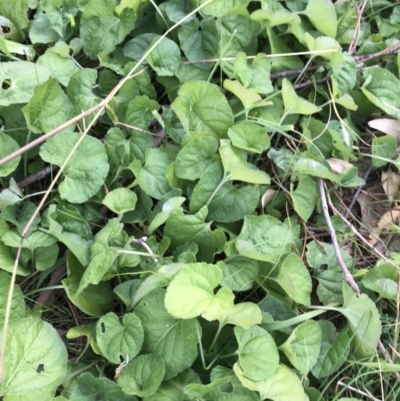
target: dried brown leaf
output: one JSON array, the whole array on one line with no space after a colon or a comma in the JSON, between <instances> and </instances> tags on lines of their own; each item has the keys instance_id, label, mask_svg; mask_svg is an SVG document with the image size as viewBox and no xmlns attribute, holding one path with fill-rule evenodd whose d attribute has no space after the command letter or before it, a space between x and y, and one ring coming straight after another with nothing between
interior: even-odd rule
<instances>
[{"instance_id":1,"label":"dried brown leaf","mask_svg":"<svg viewBox=\"0 0 400 401\"><path fill-rule=\"evenodd\" d=\"M383 189L388 197L389 201L392 202L396 199L399 191L400 183L400 175L392 171L388 171L386 172L382 172L381 180Z\"/></svg>"}]
</instances>

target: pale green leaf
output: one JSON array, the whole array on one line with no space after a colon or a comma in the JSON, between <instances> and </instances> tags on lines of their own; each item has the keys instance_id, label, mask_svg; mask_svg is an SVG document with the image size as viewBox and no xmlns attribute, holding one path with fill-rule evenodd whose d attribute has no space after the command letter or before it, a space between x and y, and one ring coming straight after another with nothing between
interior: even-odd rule
<instances>
[{"instance_id":1,"label":"pale green leaf","mask_svg":"<svg viewBox=\"0 0 400 401\"><path fill-rule=\"evenodd\" d=\"M381 297L395 301L397 299L398 283L399 271L393 266L382 262L367 272L362 281L363 285L367 288L378 293Z\"/></svg>"},{"instance_id":2,"label":"pale green leaf","mask_svg":"<svg viewBox=\"0 0 400 401\"><path fill-rule=\"evenodd\" d=\"M194 215L185 215L178 213L174 213L168 220L164 229L164 235L168 236L171 240L171 245L172 249L191 241L197 244L199 249L197 257L199 261L211 262L213 260L215 251L215 241L212 232L210 228L211 224L204 221L208 213L208 209L204 206L199 212Z\"/></svg>"},{"instance_id":3,"label":"pale green leaf","mask_svg":"<svg viewBox=\"0 0 400 401\"><path fill-rule=\"evenodd\" d=\"M293 190L293 183L291 186L291 196L293 203L294 209L298 214L304 221L308 221L313 212L316 205L317 199L317 190L315 181L311 178L307 176L301 175L298 184L295 190Z\"/></svg>"},{"instance_id":4,"label":"pale green leaf","mask_svg":"<svg viewBox=\"0 0 400 401\"><path fill-rule=\"evenodd\" d=\"M302 323L294 329L287 340L279 347L284 353L294 367L304 374L307 374L316 364L320 353L322 334L321 329L317 322L309 320Z\"/></svg>"},{"instance_id":5,"label":"pale green leaf","mask_svg":"<svg viewBox=\"0 0 400 401\"><path fill-rule=\"evenodd\" d=\"M33 96L27 105L22 108L26 119L28 128L35 133L47 132L61 125L73 117L73 106L71 102L60 86L56 79L53 78L35 88ZM69 127L66 131L70 132L74 128Z\"/></svg>"},{"instance_id":6,"label":"pale green leaf","mask_svg":"<svg viewBox=\"0 0 400 401\"><path fill-rule=\"evenodd\" d=\"M234 291L245 291L251 289L254 281L258 277L259 269L258 262L252 259L247 258L240 256L238 256L225 261L221 261L217 263L222 270L223 277L221 281L222 285L231 289Z\"/></svg>"},{"instance_id":7,"label":"pale green leaf","mask_svg":"<svg viewBox=\"0 0 400 401\"><path fill-rule=\"evenodd\" d=\"M25 317L26 311L23 293L18 285L14 285L12 296L10 315L10 320L12 320ZM4 321L7 304L7 300L10 288L11 276L4 271L0 271L0 324L2 325Z\"/></svg>"},{"instance_id":8,"label":"pale green leaf","mask_svg":"<svg viewBox=\"0 0 400 401\"><path fill-rule=\"evenodd\" d=\"M122 214L134 210L137 201L137 197L136 193L132 191L127 188L117 188L106 195L102 202L106 206L112 211L117 214Z\"/></svg>"},{"instance_id":9,"label":"pale green leaf","mask_svg":"<svg viewBox=\"0 0 400 401\"><path fill-rule=\"evenodd\" d=\"M343 329L337 335L335 327L332 322L324 320L319 320L318 323L320 326L322 334L322 338L321 347L317 362L312 369L312 372L315 377L319 379L326 377L337 371L347 359L350 351L350 339L347 333L347 329Z\"/></svg>"},{"instance_id":10,"label":"pale green leaf","mask_svg":"<svg viewBox=\"0 0 400 401\"><path fill-rule=\"evenodd\" d=\"M188 82L182 85L178 92L178 96L171 106L180 120L186 132L193 131L205 131L215 133L219 138L226 137L229 126L233 126L233 113L225 97L217 87L207 82L201 81L196 82Z\"/></svg>"},{"instance_id":11,"label":"pale green leaf","mask_svg":"<svg viewBox=\"0 0 400 401\"><path fill-rule=\"evenodd\" d=\"M13 152L19 149L18 143L14 139L8 135L0 131L0 160L9 155ZM18 166L22 156L19 156L0 166L0 177L5 177L12 173Z\"/></svg>"},{"instance_id":12,"label":"pale green leaf","mask_svg":"<svg viewBox=\"0 0 400 401\"><path fill-rule=\"evenodd\" d=\"M173 76L177 70L180 64L181 58L180 54L180 50L177 44L173 41L165 37L164 37L151 52L146 58L147 61L150 65L156 72L160 76ZM154 46L157 41L159 41L159 37L155 37L152 41L147 51Z\"/></svg>"},{"instance_id":13,"label":"pale green leaf","mask_svg":"<svg viewBox=\"0 0 400 401\"><path fill-rule=\"evenodd\" d=\"M262 216L246 216L242 230L236 242L236 248L240 255L253 259L274 263L278 261L283 255L289 251L293 241L291 229L272 216Z\"/></svg>"},{"instance_id":14,"label":"pale green leaf","mask_svg":"<svg viewBox=\"0 0 400 401\"><path fill-rule=\"evenodd\" d=\"M136 18L136 13L131 8L125 8L118 17L114 11L118 3L114 0L105 0L100 3L96 0L90 0L85 6L80 23L80 36L83 41L86 54L94 60L100 52L110 53L116 48L117 44L121 43L129 32L134 26Z\"/></svg>"},{"instance_id":15,"label":"pale green leaf","mask_svg":"<svg viewBox=\"0 0 400 401\"><path fill-rule=\"evenodd\" d=\"M242 327L244 329L248 329L254 325L261 324L262 316L260 308L255 304L251 302L241 302L243 303L233 305L230 311L223 316L218 319L221 327L222 326L229 324Z\"/></svg>"},{"instance_id":16,"label":"pale green leaf","mask_svg":"<svg viewBox=\"0 0 400 401\"><path fill-rule=\"evenodd\" d=\"M270 147L270 139L268 134L263 128L258 125L251 122L242 122L231 127L228 131L228 135L234 146L238 148L243 149L250 152L259 153L259 154L266 150Z\"/></svg>"},{"instance_id":17,"label":"pale green leaf","mask_svg":"<svg viewBox=\"0 0 400 401\"><path fill-rule=\"evenodd\" d=\"M35 88L48 80L51 72L45 67L26 61L0 62L0 81L3 85L0 89L0 106L7 106L18 103L25 103L29 101L33 94Z\"/></svg>"},{"instance_id":18,"label":"pale green leaf","mask_svg":"<svg viewBox=\"0 0 400 401\"><path fill-rule=\"evenodd\" d=\"M138 317L133 313L127 313L123 315L121 323L119 316L111 312L100 318L96 325L96 340L99 348L103 356L109 361L114 364L118 364L122 361L132 360L140 351L143 343L144 333L142 324Z\"/></svg>"},{"instance_id":19,"label":"pale green leaf","mask_svg":"<svg viewBox=\"0 0 400 401\"><path fill-rule=\"evenodd\" d=\"M285 77L282 82L282 95L286 114L297 114L310 115L319 112L321 108L297 95L297 94L289 80L288 81Z\"/></svg>"},{"instance_id":20,"label":"pale green leaf","mask_svg":"<svg viewBox=\"0 0 400 401\"><path fill-rule=\"evenodd\" d=\"M312 23L321 33L330 37L334 38L336 37L337 29L338 24L337 19L335 7L332 0L309 0L307 3L307 7L305 13Z\"/></svg>"},{"instance_id":21,"label":"pale green leaf","mask_svg":"<svg viewBox=\"0 0 400 401\"><path fill-rule=\"evenodd\" d=\"M296 302L307 306L311 304L310 295L311 297L312 285L311 278L307 268L298 255L292 252L284 260L279 270L278 274L274 279L285 291L288 295L291 298Z\"/></svg>"},{"instance_id":22,"label":"pale green leaf","mask_svg":"<svg viewBox=\"0 0 400 401\"><path fill-rule=\"evenodd\" d=\"M377 168L381 167L385 165L395 156L397 148L397 141L394 137L389 135L385 135L385 136L373 138L372 143L371 153L372 157L372 165ZM376 158L373 156L377 156ZM383 158L384 160L380 159Z\"/></svg>"},{"instance_id":23,"label":"pale green leaf","mask_svg":"<svg viewBox=\"0 0 400 401\"><path fill-rule=\"evenodd\" d=\"M135 312L140 319L142 323L144 331L144 341L141 353L153 353L161 355L165 362L165 374L164 381L172 378L192 365L197 356L197 347L198 339L195 319L176 319L168 313L164 305L165 289L158 289L145 296L135 308Z\"/></svg>"},{"instance_id":24,"label":"pale green leaf","mask_svg":"<svg viewBox=\"0 0 400 401\"><path fill-rule=\"evenodd\" d=\"M67 351L63 342L55 329L48 323L37 318L24 318L10 321L8 329L2 378L0 386L0 393L7 400L29 401L33 399L39 399L45 401L50 401L55 394L56 390L61 383L66 373L67 357ZM0 339L3 340L4 332L0 333Z\"/></svg>"},{"instance_id":25,"label":"pale green leaf","mask_svg":"<svg viewBox=\"0 0 400 401\"><path fill-rule=\"evenodd\" d=\"M54 52L49 49L46 53L39 57L37 61L37 65L41 65L46 67L50 72L51 78L56 78L58 82L67 87L71 77L75 72L79 71L79 68L73 60L69 57L64 57Z\"/></svg>"},{"instance_id":26,"label":"pale green leaf","mask_svg":"<svg viewBox=\"0 0 400 401\"><path fill-rule=\"evenodd\" d=\"M194 138L185 144L178 154L175 161L175 172L178 177L183 179L194 180L200 177L205 170L214 162L212 157L218 149L219 145L218 140L213 136L208 133L190 133L189 135L194 136ZM186 134L185 139L187 140L188 136Z\"/></svg>"},{"instance_id":27,"label":"pale green leaf","mask_svg":"<svg viewBox=\"0 0 400 401\"><path fill-rule=\"evenodd\" d=\"M118 384L126 394L136 395L140 397L145 397L150 396L155 393L163 380L165 372L165 364L163 358L156 354L144 354L137 357L129 363L123 370L118 380Z\"/></svg>"},{"instance_id":28,"label":"pale green leaf","mask_svg":"<svg viewBox=\"0 0 400 401\"><path fill-rule=\"evenodd\" d=\"M59 191L62 198L67 200L72 203L81 203L85 202L98 191L103 184L108 173L109 167L106 150L103 144L97 139L90 136L86 136L81 144L75 152L64 170L64 179L59 186ZM40 150L40 155L43 160L51 164L62 165L76 143L80 139L80 134L76 133L68 133L64 132L47 140Z\"/></svg>"},{"instance_id":29,"label":"pale green leaf","mask_svg":"<svg viewBox=\"0 0 400 401\"><path fill-rule=\"evenodd\" d=\"M272 337L267 331L256 325L246 330L241 327L235 327L234 331L238 344L239 364L245 376L251 380L258 381L264 380L273 375L278 367L279 361L279 357L278 350Z\"/></svg>"},{"instance_id":30,"label":"pale green leaf","mask_svg":"<svg viewBox=\"0 0 400 401\"><path fill-rule=\"evenodd\" d=\"M201 315L205 319L210 321L215 320L227 313L232 308L234 295L230 289L224 287L220 289L214 295L214 289L220 282L222 278L222 274L219 268L213 265L209 265L204 263L198 263L194 264L189 264L176 275L169 285L167 291L165 298L165 305L167 310L172 316L183 319L193 318Z\"/></svg>"}]
</instances>

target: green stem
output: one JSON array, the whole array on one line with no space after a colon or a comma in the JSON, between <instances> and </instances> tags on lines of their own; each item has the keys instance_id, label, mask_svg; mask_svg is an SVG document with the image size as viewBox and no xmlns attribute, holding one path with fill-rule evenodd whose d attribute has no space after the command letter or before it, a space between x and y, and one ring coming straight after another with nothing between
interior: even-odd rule
<instances>
[{"instance_id":1,"label":"green stem","mask_svg":"<svg viewBox=\"0 0 400 401\"><path fill-rule=\"evenodd\" d=\"M197 320L196 322L196 330L198 338L198 342L200 351L200 355L202 363L203 368L206 370L205 360L204 355L204 350L202 344L201 338L198 326L199 326L199 324Z\"/></svg>"},{"instance_id":2,"label":"green stem","mask_svg":"<svg viewBox=\"0 0 400 401\"><path fill-rule=\"evenodd\" d=\"M73 372L71 374L64 378L63 383L62 381L61 385L67 382L72 379L76 376L96 365L96 364L100 362L100 358L99 360L97 360L88 365L84 366L84 367Z\"/></svg>"},{"instance_id":3,"label":"green stem","mask_svg":"<svg viewBox=\"0 0 400 401\"><path fill-rule=\"evenodd\" d=\"M214 190L207 201L205 206L207 206L207 208L217 193L222 187L225 183L227 183L230 179L231 178L229 174L223 177L223 178Z\"/></svg>"},{"instance_id":4,"label":"green stem","mask_svg":"<svg viewBox=\"0 0 400 401\"><path fill-rule=\"evenodd\" d=\"M28 297L36 293L45 292L43 291L59 289L64 289L64 286L62 285L53 285L55 286L50 286L33 290L23 295L26 297Z\"/></svg>"},{"instance_id":5,"label":"green stem","mask_svg":"<svg viewBox=\"0 0 400 401\"><path fill-rule=\"evenodd\" d=\"M262 326L268 331L272 331L281 330L291 326L296 325L303 322L315 317L324 313L329 309L324 308L324 310L317 310L308 312L290 319L285 320L283 321L279 321L272 323L264 325Z\"/></svg>"},{"instance_id":6,"label":"green stem","mask_svg":"<svg viewBox=\"0 0 400 401\"><path fill-rule=\"evenodd\" d=\"M24 155L24 177L25 179L28 175L28 165L27 167L28 161L28 155L27 157L28 152L25 152ZM29 129L26 140L26 146L30 141L31 135L31 131Z\"/></svg>"},{"instance_id":7,"label":"green stem","mask_svg":"<svg viewBox=\"0 0 400 401\"><path fill-rule=\"evenodd\" d=\"M209 352L211 351L215 344L220 334L222 329L224 326L220 324L218 327L218 328L211 344L209 348Z\"/></svg>"}]
</instances>

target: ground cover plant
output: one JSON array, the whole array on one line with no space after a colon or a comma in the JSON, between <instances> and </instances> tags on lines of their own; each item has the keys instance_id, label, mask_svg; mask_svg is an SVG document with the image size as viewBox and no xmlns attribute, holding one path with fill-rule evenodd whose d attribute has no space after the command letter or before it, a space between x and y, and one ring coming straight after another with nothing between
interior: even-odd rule
<instances>
[{"instance_id":1,"label":"ground cover plant","mask_svg":"<svg viewBox=\"0 0 400 401\"><path fill-rule=\"evenodd\" d=\"M0 2L0 188L0 398L9 401L41 400L156 401L212 400L249 401L400 400L399 322L400 292L398 241L400 210L397 203L400 182L397 143L400 138L400 4L394 1L268 0L256 1L238 0L12 0Z\"/></svg>"}]
</instances>

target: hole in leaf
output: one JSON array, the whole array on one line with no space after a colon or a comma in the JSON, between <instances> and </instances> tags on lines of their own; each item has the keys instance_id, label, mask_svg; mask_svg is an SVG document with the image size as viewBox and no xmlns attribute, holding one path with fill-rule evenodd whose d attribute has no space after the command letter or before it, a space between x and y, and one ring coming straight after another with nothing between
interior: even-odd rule
<instances>
[{"instance_id":1,"label":"hole in leaf","mask_svg":"<svg viewBox=\"0 0 400 401\"><path fill-rule=\"evenodd\" d=\"M328 269L328 265L326 264L321 264L320 267L320 269L324 270Z\"/></svg>"},{"instance_id":2,"label":"hole in leaf","mask_svg":"<svg viewBox=\"0 0 400 401\"><path fill-rule=\"evenodd\" d=\"M101 323L101 332L104 333L105 333L106 329L105 331L105 324L103 323Z\"/></svg>"},{"instance_id":3,"label":"hole in leaf","mask_svg":"<svg viewBox=\"0 0 400 401\"><path fill-rule=\"evenodd\" d=\"M40 374L41 373L46 370L45 369L45 368L44 364L39 364L36 370L36 372Z\"/></svg>"},{"instance_id":4,"label":"hole in leaf","mask_svg":"<svg viewBox=\"0 0 400 401\"><path fill-rule=\"evenodd\" d=\"M12 81L11 79L4 79L2 83L2 89L9 89L11 87Z\"/></svg>"},{"instance_id":5,"label":"hole in leaf","mask_svg":"<svg viewBox=\"0 0 400 401\"><path fill-rule=\"evenodd\" d=\"M123 355L120 354L119 356L120 360L121 365L124 361L124 359Z\"/></svg>"},{"instance_id":6,"label":"hole in leaf","mask_svg":"<svg viewBox=\"0 0 400 401\"><path fill-rule=\"evenodd\" d=\"M143 301L142 306L146 307L144 306L147 306L146 302L144 302Z\"/></svg>"},{"instance_id":7,"label":"hole in leaf","mask_svg":"<svg viewBox=\"0 0 400 401\"><path fill-rule=\"evenodd\" d=\"M7 26L2 26L0 27L3 33L6 34L10 32L12 30Z\"/></svg>"}]
</instances>

